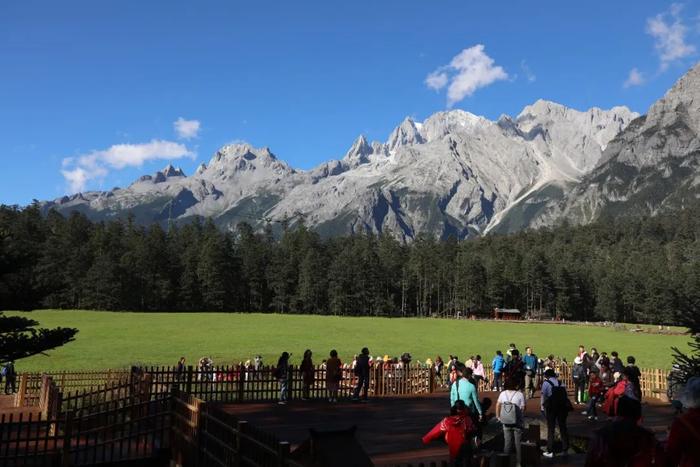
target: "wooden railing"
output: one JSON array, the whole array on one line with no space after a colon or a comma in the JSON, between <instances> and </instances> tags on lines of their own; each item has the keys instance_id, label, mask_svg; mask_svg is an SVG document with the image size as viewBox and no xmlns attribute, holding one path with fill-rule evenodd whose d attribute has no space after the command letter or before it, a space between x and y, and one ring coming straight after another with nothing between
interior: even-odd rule
<instances>
[{"instance_id":1,"label":"wooden railing","mask_svg":"<svg viewBox=\"0 0 700 467\"><path fill-rule=\"evenodd\" d=\"M170 422L170 395L155 396L150 400L120 406L114 409L77 417L72 410L57 416L31 413L27 416L23 414L3 414L0 418L0 467L9 467L29 465L73 466L103 464L126 460L156 457L162 448L167 446Z\"/></svg>"},{"instance_id":2,"label":"wooden railing","mask_svg":"<svg viewBox=\"0 0 700 467\"><path fill-rule=\"evenodd\" d=\"M145 367L141 369L152 376L153 392L167 391L173 383L186 392L208 402L212 401L230 403L254 401L275 401L279 395L279 381L274 375L274 367L263 367L257 371L243 366L223 366L206 370L190 367L180 374L173 367ZM370 372L369 395L373 397L426 394L434 391L434 371L430 368L413 366L407 369L391 368L372 368ZM323 399L328 397L326 382L326 372L324 367L319 366L314 369L314 384L310 387L308 396L312 399ZM291 400L303 398L303 377L297 367L290 367L288 375L288 395ZM343 369L339 390L339 397L350 397L358 380L352 369Z\"/></svg>"},{"instance_id":3,"label":"wooden railing","mask_svg":"<svg viewBox=\"0 0 700 467\"><path fill-rule=\"evenodd\" d=\"M279 384L273 373L274 367L264 367L256 371L241 365L221 366L206 370L190 367L178 374L176 368L163 366L143 367L138 370L151 375L151 393L168 392L174 382L181 389L203 400L212 402L233 403L253 401L271 401L277 399L279 392ZM51 375L53 382L63 395L64 410L78 409L81 405L94 406L123 397L124 392L130 389L132 370L111 370L73 373L61 372ZM433 369L415 365L407 369L391 367L386 369L382 367L373 368L370 373L369 395L373 397L384 397L425 394L433 392L446 377L443 371L442 380L436 379ZM20 378L19 390L15 400L15 406L39 406L41 395L41 374L23 374ZM668 370L642 368L641 389L644 397L663 399L666 393ZM313 399L327 398L326 378L325 369L320 366L314 369L314 382L308 396ZM302 398L303 378L297 367L291 367L288 377L289 398L293 400ZM351 369L343 369L339 389L339 397L351 397L357 378ZM571 389L573 384L571 367L563 363L556 368L561 381ZM493 372L489 365L485 365L485 374L490 384L483 382L479 385L479 391L488 391L493 380Z\"/></svg>"},{"instance_id":4,"label":"wooden railing","mask_svg":"<svg viewBox=\"0 0 700 467\"><path fill-rule=\"evenodd\" d=\"M173 393L172 404L172 420L171 431L172 461L178 466L199 465L216 465L225 466L230 465L264 467L303 467L290 458L290 443L278 440L274 435L258 429L248 423L218 409L213 405L176 389Z\"/></svg>"}]
</instances>

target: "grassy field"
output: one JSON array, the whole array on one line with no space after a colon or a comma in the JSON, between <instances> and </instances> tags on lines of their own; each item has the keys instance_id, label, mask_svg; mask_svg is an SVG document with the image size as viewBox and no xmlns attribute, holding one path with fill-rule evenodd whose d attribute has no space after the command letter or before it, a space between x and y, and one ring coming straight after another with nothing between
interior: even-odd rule
<instances>
[{"instance_id":1,"label":"grassy field","mask_svg":"<svg viewBox=\"0 0 700 467\"><path fill-rule=\"evenodd\" d=\"M205 355L211 355L216 364L228 364L248 359L259 353L264 357L266 363L273 363L283 350L293 353L292 361L298 362L305 348L312 348L317 362L327 356L330 349L336 348L343 360L349 359L364 346L368 346L372 355L397 355L407 351L420 361L440 354L445 360L452 352L462 357L480 353L488 363L497 349L505 351L511 341L521 349L530 344L542 358L550 353L572 360L580 343L606 351L617 350L621 356L634 355L641 367L669 368L671 364L671 346L687 349L688 336L669 336L617 331L597 326L406 318L402 319L256 314L194 313L125 313L45 310L26 313L7 312L8 315L21 314L39 321L42 327L75 327L80 330L75 341L49 353L20 361L17 366L19 371L119 368L133 364L174 365L179 357L185 355L191 363Z\"/></svg>"}]
</instances>

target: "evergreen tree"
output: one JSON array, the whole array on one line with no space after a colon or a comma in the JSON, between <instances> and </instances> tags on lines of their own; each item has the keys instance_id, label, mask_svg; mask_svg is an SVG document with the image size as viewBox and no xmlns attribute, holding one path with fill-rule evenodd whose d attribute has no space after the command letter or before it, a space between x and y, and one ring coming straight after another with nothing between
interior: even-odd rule
<instances>
[{"instance_id":1,"label":"evergreen tree","mask_svg":"<svg viewBox=\"0 0 700 467\"><path fill-rule=\"evenodd\" d=\"M33 320L19 316L7 316L0 311L0 362L9 362L45 352L63 345L73 340L78 330L71 328L56 328L52 329L36 328L39 323Z\"/></svg>"}]
</instances>

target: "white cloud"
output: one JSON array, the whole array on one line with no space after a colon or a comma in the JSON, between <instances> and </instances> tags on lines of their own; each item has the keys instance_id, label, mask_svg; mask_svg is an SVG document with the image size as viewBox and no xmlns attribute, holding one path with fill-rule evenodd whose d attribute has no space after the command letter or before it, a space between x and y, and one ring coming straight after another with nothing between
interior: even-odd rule
<instances>
[{"instance_id":1,"label":"white cloud","mask_svg":"<svg viewBox=\"0 0 700 467\"><path fill-rule=\"evenodd\" d=\"M447 73L440 71L436 71L429 74L425 81L425 83L428 87L437 91L443 88L447 85L449 79Z\"/></svg>"},{"instance_id":2,"label":"white cloud","mask_svg":"<svg viewBox=\"0 0 700 467\"><path fill-rule=\"evenodd\" d=\"M186 120L180 116L173 124L173 126L179 138L188 140L197 137L201 126L200 121L196 120Z\"/></svg>"},{"instance_id":3,"label":"white cloud","mask_svg":"<svg viewBox=\"0 0 700 467\"><path fill-rule=\"evenodd\" d=\"M447 103L449 107L471 95L478 89L489 85L496 81L508 79L508 75L501 66L495 66L494 60L485 54L483 45L479 44L463 50L452 59L450 64L439 68L428 75L425 82L429 88L437 90L447 87Z\"/></svg>"},{"instance_id":4,"label":"white cloud","mask_svg":"<svg viewBox=\"0 0 700 467\"><path fill-rule=\"evenodd\" d=\"M647 20L647 25L646 32L654 38L654 45L660 59L660 67L661 71L666 70L671 63L696 53L696 46L686 43L687 28L684 24L680 15L682 9L682 5L675 3L671 5L668 11L661 13Z\"/></svg>"},{"instance_id":5,"label":"white cloud","mask_svg":"<svg viewBox=\"0 0 700 467\"><path fill-rule=\"evenodd\" d=\"M111 169L122 169L126 167L140 167L146 162L153 160L170 160L188 157L193 159L196 155L183 144L164 140L153 140L147 143L135 144L120 144L114 145L104 150L98 150L76 157L63 158L61 172L73 193L85 190L87 183L93 180L106 177Z\"/></svg>"},{"instance_id":6,"label":"white cloud","mask_svg":"<svg viewBox=\"0 0 700 467\"><path fill-rule=\"evenodd\" d=\"M525 60L521 60L521 68L526 78L529 83L536 81L536 75L532 72L530 68L527 64Z\"/></svg>"},{"instance_id":7,"label":"white cloud","mask_svg":"<svg viewBox=\"0 0 700 467\"><path fill-rule=\"evenodd\" d=\"M623 84L623 88L628 88L634 86L639 86L645 83L645 79L644 74L637 69L638 68L633 68L629 73L627 80Z\"/></svg>"}]
</instances>

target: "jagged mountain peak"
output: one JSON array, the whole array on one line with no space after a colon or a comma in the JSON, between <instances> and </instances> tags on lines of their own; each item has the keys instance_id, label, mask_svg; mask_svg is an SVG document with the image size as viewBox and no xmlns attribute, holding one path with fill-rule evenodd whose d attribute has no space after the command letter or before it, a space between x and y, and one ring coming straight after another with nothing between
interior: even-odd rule
<instances>
[{"instance_id":1,"label":"jagged mountain peak","mask_svg":"<svg viewBox=\"0 0 700 467\"><path fill-rule=\"evenodd\" d=\"M369 157L373 152L373 148L368 142L364 135L359 135L354 142L342 160L352 167L369 162Z\"/></svg>"},{"instance_id":2,"label":"jagged mountain peak","mask_svg":"<svg viewBox=\"0 0 700 467\"><path fill-rule=\"evenodd\" d=\"M268 147L256 148L246 142L239 143L228 144L219 149L212 160L212 162L219 162L227 159L244 158L248 160L254 160L258 157L277 160L277 157L272 153Z\"/></svg>"},{"instance_id":3,"label":"jagged mountain peak","mask_svg":"<svg viewBox=\"0 0 700 467\"><path fill-rule=\"evenodd\" d=\"M417 144L421 144L425 142L418 126L411 117L406 117L399 126L394 129L387 140L386 146L389 151L393 151L400 146Z\"/></svg>"},{"instance_id":4,"label":"jagged mountain peak","mask_svg":"<svg viewBox=\"0 0 700 467\"><path fill-rule=\"evenodd\" d=\"M171 177L184 177L186 176L183 170L179 167L175 167L171 164L168 164L161 172L166 178Z\"/></svg>"},{"instance_id":5,"label":"jagged mountain peak","mask_svg":"<svg viewBox=\"0 0 700 467\"><path fill-rule=\"evenodd\" d=\"M571 109L563 105L556 102L544 99L538 99L535 103L525 106L518 116L515 118L518 120L525 118L531 117L556 115L561 116Z\"/></svg>"}]
</instances>

